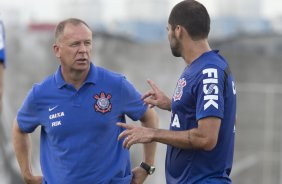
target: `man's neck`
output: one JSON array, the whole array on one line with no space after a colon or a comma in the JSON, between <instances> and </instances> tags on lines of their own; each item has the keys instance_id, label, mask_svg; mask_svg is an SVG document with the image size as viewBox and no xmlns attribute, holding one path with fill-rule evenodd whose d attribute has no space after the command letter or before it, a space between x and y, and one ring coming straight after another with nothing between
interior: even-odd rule
<instances>
[{"instance_id":1,"label":"man's neck","mask_svg":"<svg viewBox=\"0 0 282 184\"><path fill-rule=\"evenodd\" d=\"M204 40L196 41L192 41L188 44L183 46L183 52L182 56L185 61L187 65L189 65L198 58L204 53L210 51L211 49L206 39Z\"/></svg>"}]
</instances>

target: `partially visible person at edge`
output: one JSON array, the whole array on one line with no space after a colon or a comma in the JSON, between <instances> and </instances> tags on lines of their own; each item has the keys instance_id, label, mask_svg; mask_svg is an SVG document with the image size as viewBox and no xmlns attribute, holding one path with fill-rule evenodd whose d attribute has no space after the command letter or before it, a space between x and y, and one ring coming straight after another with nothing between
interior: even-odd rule
<instances>
[{"instance_id":1,"label":"partially visible person at edge","mask_svg":"<svg viewBox=\"0 0 282 184\"><path fill-rule=\"evenodd\" d=\"M27 184L92 184L96 183L115 184L143 183L148 175L145 169L139 166L131 170L129 151L122 147L122 143L117 141L118 135L124 130L115 124L120 121L125 123L125 115L134 120L140 120L143 127L156 128L158 121L155 112L144 104L140 94L131 83L126 80L124 76L94 65L91 60L93 42L91 29L84 21L74 18L70 18L59 23L56 28L53 50L60 63L56 72L40 83L33 86L19 110L13 126L13 144L22 175ZM39 125L41 129L40 156L42 176L34 176L31 167L31 148L28 134L33 132ZM144 164L153 165L156 147L156 143L144 144Z\"/></svg>"},{"instance_id":2,"label":"partially visible person at edge","mask_svg":"<svg viewBox=\"0 0 282 184\"><path fill-rule=\"evenodd\" d=\"M118 126L128 129L121 133L119 138L128 137L123 143L124 147L131 148L132 144L158 142L167 144L166 165L165 173L167 184L228 184L232 183L230 176L232 166L234 149L236 106L236 93L234 80L227 62L219 53L219 51L211 49L208 42L208 36L210 29L210 17L205 7L199 2L192 0L186 0L175 5L170 14L168 21L168 37L171 49L173 55L184 59L186 66L177 83L174 94L171 99L164 92L159 89L153 81L147 80L152 89L143 96L145 103L149 104L171 112L170 130L165 130L132 126L118 123Z\"/></svg>"},{"instance_id":3,"label":"partially visible person at edge","mask_svg":"<svg viewBox=\"0 0 282 184\"><path fill-rule=\"evenodd\" d=\"M0 156L2 160L0 160L0 169L2 173L2 176L5 176L5 178L1 178L1 182L7 183L9 181L12 183L17 183L22 182L17 170L15 169L13 165L14 157L11 156L10 151L10 138L9 140L7 136L7 132L5 129L3 117L4 103L3 97L4 85L4 70L6 66L6 52L5 54L6 48L5 29L3 21L1 19L1 13L0 15Z\"/></svg>"},{"instance_id":4,"label":"partially visible person at edge","mask_svg":"<svg viewBox=\"0 0 282 184\"><path fill-rule=\"evenodd\" d=\"M0 16L0 119L2 118L1 114L2 110L3 101L2 97L3 99L3 89L4 73L5 63L6 59L5 54L5 34L3 22L2 21Z\"/></svg>"}]
</instances>

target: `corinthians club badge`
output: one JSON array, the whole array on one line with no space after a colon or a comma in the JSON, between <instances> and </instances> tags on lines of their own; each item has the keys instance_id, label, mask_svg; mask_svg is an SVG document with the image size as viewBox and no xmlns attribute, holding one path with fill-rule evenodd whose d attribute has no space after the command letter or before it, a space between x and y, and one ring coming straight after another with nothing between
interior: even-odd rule
<instances>
[{"instance_id":1,"label":"corinthians club badge","mask_svg":"<svg viewBox=\"0 0 282 184\"><path fill-rule=\"evenodd\" d=\"M181 78L177 83L177 86L174 93L173 97L174 101L180 100L182 96L183 92L183 88L186 86L186 82L185 78Z\"/></svg>"},{"instance_id":2,"label":"corinthians club badge","mask_svg":"<svg viewBox=\"0 0 282 184\"><path fill-rule=\"evenodd\" d=\"M99 96L97 93L94 97L96 99L96 103L94 104L94 108L96 112L100 112L100 113L104 114L111 111L112 105L110 101L111 97L112 97L111 94L107 94L107 95L103 92L101 92Z\"/></svg>"}]
</instances>

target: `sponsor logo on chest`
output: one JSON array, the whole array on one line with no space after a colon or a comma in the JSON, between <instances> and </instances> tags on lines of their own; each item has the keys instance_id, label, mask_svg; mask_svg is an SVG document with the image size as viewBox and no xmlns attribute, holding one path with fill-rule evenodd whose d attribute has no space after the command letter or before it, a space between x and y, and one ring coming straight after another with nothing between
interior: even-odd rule
<instances>
[{"instance_id":1,"label":"sponsor logo on chest","mask_svg":"<svg viewBox=\"0 0 282 184\"><path fill-rule=\"evenodd\" d=\"M58 112L60 113L51 114L49 117L50 120L57 118L62 117L64 116L64 112Z\"/></svg>"},{"instance_id":2,"label":"sponsor logo on chest","mask_svg":"<svg viewBox=\"0 0 282 184\"><path fill-rule=\"evenodd\" d=\"M207 77L203 79L203 91L205 95L204 96L204 101L206 101L204 105L204 110L212 106L217 109L218 109L218 96L219 92L218 85L218 73L217 69L213 68L208 68L206 69L205 69L201 72L205 75L207 75Z\"/></svg>"},{"instance_id":3,"label":"sponsor logo on chest","mask_svg":"<svg viewBox=\"0 0 282 184\"><path fill-rule=\"evenodd\" d=\"M54 121L56 122L52 122L52 127L54 127L62 125L61 122L62 121Z\"/></svg>"},{"instance_id":4,"label":"sponsor logo on chest","mask_svg":"<svg viewBox=\"0 0 282 184\"><path fill-rule=\"evenodd\" d=\"M63 123L59 120L57 120L57 118L64 117L65 116L64 112L60 112L56 113L49 115L49 120L50 120L54 121L51 123L52 128L53 127L61 126L62 124Z\"/></svg>"}]
</instances>

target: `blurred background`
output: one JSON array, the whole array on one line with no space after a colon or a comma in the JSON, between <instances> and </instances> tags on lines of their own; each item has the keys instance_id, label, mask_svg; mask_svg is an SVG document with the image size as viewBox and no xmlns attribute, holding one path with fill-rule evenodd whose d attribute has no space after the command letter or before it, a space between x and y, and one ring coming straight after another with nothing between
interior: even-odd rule
<instances>
[{"instance_id":1,"label":"blurred background","mask_svg":"<svg viewBox=\"0 0 282 184\"><path fill-rule=\"evenodd\" d=\"M125 75L143 93L150 89L146 82L147 77L153 80L168 94L172 95L177 80L185 66L183 60L172 56L167 39L166 26L169 13L172 8L180 0L51 0L45 1L27 0L0 0L0 11L6 30L7 67L5 73L4 105L3 122L0 126L0 184L22 184L18 166L12 149L11 138L12 121L32 84L38 82L56 70L58 63L52 52L54 26L61 20L70 17L76 17L85 20L94 31L94 63ZM282 127L281 123L282 109L282 0L238 0L234 1L218 0L200 0L208 9L212 20L211 24L210 43L213 49L219 49L221 53L229 62L231 69L236 80L238 100L235 154L233 169L231 174L234 184L282 184ZM156 162L156 172L146 180L146 184L165 184L164 165L166 146L158 143ZM39 162L39 127L32 136L33 147L32 162L33 171L37 174L41 173ZM131 149L132 165L137 166L142 160L141 151L141 145L136 145ZM169 112L157 110L160 120L160 127L166 130L169 126L170 116Z\"/></svg>"}]
</instances>

